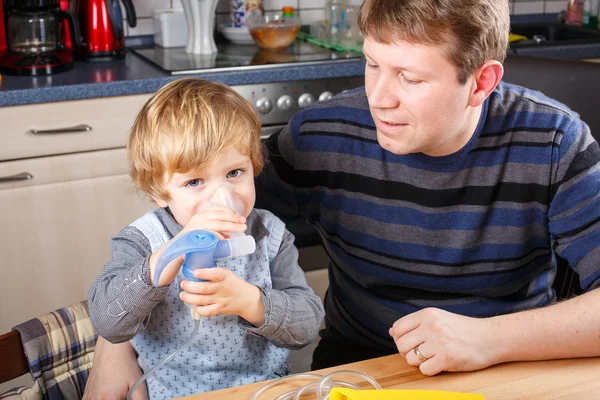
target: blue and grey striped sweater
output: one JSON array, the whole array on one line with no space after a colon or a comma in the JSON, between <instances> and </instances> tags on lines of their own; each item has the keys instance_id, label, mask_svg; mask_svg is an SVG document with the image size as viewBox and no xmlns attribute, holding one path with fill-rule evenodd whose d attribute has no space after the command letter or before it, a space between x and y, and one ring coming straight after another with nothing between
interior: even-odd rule
<instances>
[{"instance_id":1,"label":"blue and grey striped sweater","mask_svg":"<svg viewBox=\"0 0 600 400\"><path fill-rule=\"evenodd\" d=\"M423 154L395 155L379 147L364 88L344 93L328 101L315 103L297 114L286 128L268 143L272 160L258 180L260 205L289 220L301 215L319 231L330 260L330 289L325 302L327 321L349 338L369 346L395 348L387 330L398 318L425 307L437 307L456 313L477 317L491 316L547 305L556 299L551 286L556 273L555 252L564 258L580 275L582 288L588 290L600 285L600 150L585 124L567 107L536 92L502 82L485 103L477 130L467 145L456 153L441 157L430 157Z\"/></svg>"}]
</instances>

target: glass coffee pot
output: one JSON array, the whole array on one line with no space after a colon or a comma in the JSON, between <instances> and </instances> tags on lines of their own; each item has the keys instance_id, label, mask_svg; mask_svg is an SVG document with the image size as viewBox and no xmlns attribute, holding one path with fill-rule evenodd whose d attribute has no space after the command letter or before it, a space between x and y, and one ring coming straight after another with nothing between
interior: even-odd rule
<instances>
[{"instance_id":1,"label":"glass coffee pot","mask_svg":"<svg viewBox=\"0 0 600 400\"><path fill-rule=\"evenodd\" d=\"M4 0L5 21L7 52L0 58L0 67L3 72L24 75L42 75L64 71L71 68L73 63L71 38L78 42L79 37L75 34L76 30L75 20L70 12L60 8L60 0Z\"/></svg>"},{"instance_id":2,"label":"glass coffee pot","mask_svg":"<svg viewBox=\"0 0 600 400\"><path fill-rule=\"evenodd\" d=\"M8 7L6 19L7 31L7 42L9 50L15 53L32 54L41 54L59 51L62 45L61 34L61 21L67 20L70 26L74 27L74 20L70 13L64 11L59 8L59 0L44 0L32 1L15 0L5 2L10 5L12 2L12 7ZM75 37L74 33L70 36Z\"/></svg>"}]
</instances>

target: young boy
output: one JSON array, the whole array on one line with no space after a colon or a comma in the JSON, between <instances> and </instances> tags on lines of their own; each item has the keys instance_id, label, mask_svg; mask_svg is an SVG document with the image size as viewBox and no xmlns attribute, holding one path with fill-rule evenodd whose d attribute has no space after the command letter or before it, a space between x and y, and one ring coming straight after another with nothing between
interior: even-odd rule
<instances>
[{"instance_id":1,"label":"young boy","mask_svg":"<svg viewBox=\"0 0 600 400\"><path fill-rule=\"evenodd\" d=\"M119 232L111 241L112 260L106 264L103 272L89 289L89 311L93 324L101 336L114 343L130 340L139 355L138 361L143 370L147 371L171 353L190 336L194 323L184 302L194 305L201 318L197 337L167 364L157 369L146 381L151 399L184 396L272 378L289 372L285 362L289 349L298 349L310 343L316 336L324 314L322 303L307 284L297 259L298 253L293 244L294 238L281 221L268 211L253 209L255 198L254 178L263 167L260 137L260 122L249 102L227 86L198 79L179 79L163 87L142 108L132 128L127 144L132 178L137 188L148 194L161 208L148 213ZM155 263L166 245L181 234L196 229L211 230L221 238L236 232L245 232L256 239L256 251L251 255L219 260L216 268L197 269L194 274L205 282L182 281L179 287L176 277L183 261L182 256L170 263L161 274L159 282L154 282ZM226 206L207 207L215 193L223 189L239 206L242 216Z\"/></svg>"}]
</instances>

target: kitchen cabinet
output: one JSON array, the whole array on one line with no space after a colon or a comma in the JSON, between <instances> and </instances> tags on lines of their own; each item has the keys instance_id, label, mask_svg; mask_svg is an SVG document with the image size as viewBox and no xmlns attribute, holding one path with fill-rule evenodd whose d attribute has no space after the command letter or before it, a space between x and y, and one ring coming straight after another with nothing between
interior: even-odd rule
<instances>
[{"instance_id":1,"label":"kitchen cabinet","mask_svg":"<svg viewBox=\"0 0 600 400\"><path fill-rule=\"evenodd\" d=\"M0 108L2 146L0 150L0 230L2 237L0 244L2 278L0 282L0 333L4 333L16 324L74 302L87 298L87 289L109 259L109 243L112 236L136 218L155 206L148 197L136 191L129 178L125 146L127 133L140 107L150 95L101 99ZM91 129L64 129L81 125L91 126Z\"/></svg>"}]
</instances>

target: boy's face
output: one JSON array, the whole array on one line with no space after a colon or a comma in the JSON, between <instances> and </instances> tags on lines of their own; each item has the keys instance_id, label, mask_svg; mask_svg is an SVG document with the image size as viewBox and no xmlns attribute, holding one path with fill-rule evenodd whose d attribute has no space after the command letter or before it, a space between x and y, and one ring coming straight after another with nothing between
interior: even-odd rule
<instances>
[{"instance_id":1,"label":"boy's face","mask_svg":"<svg viewBox=\"0 0 600 400\"><path fill-rule=\"evenodd\" d=\"M158 198L153 198L160 207L168 207L178 223L185 227L193 216L208 202L211 195L217 187L226 184L231 190L232 196L243 203L244 209L243 216L247 217L254 207L255 199L254 173L252 163L249 156L242 154L234 145L224 150L211 165L200 172L185 174L175 173L165 187L171 196L171 200L165 200Z\"/></svg>"},{"instance_id":2,"label":"boy's face","mask_svg":"<svg viewBox=\"0 0 600 400\"><path fill-rule=\"evenodd\" d=\"M458 82L456 67L444 55L444 47L414 44L400 41L387 45L366 37L364 42L363 51L367 60L365 71L365 84L371 113L376 125L378 142L385 149L396 154L423 153L432 156L439 156L451 154L461 149L470 139L481 113L467 105L473 82L472 75L464 86Z\"/></svg>"}]
</instances>

